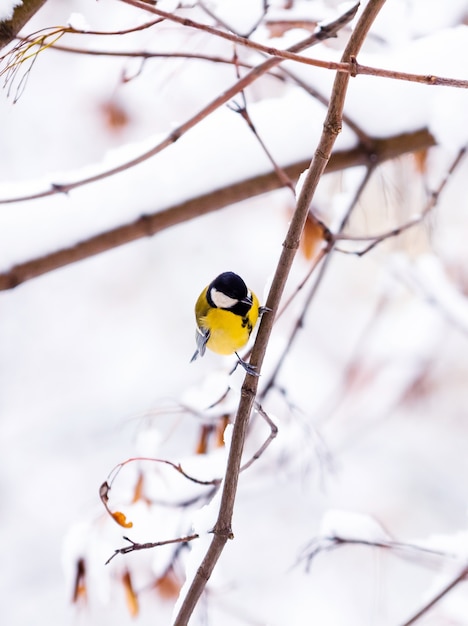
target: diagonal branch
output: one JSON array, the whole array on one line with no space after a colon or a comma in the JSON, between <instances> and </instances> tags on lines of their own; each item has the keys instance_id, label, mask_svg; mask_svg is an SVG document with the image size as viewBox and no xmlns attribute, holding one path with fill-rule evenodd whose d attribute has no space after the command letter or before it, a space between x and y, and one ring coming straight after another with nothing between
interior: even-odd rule
<instances>
[{"instance_id":1,"label":"diagonal branch","mask_svg":"<svg viewBox=\"0 0 468 626\"><path fill-rule=\"evenodd\" d=\"M0 291L11 289L27 281L65 266L102 253L114 248L147 236L152 236L165 229L255 196L281 188L284 184L273 170L267 174L262 174L197 197L152 214L142 216L134 221L93 236L76 244L16 265L0 274ZM347 151L333 153L325 168L327 173L371 163L378 164L405 154L429 148L435 144L434 139L426 128L414 132L372 141L371 151L361 145ZM295 181L309 165L309 160L298 162L283 168L288 178Z\"/></svg>"},{"instance_id":2,"label":"diagonal branch","mask_svg":"<svg viewBox=\"0 0 468 626\"><path fill-rule=\"evenodd\" d=\"M250 363L260 372L273 325L274 319L299 243L315 190L329 160L334 143L341 129L341 120L349 78L349 74L337 73L321 138L305 180L285 241L266 304L272 312L263 316L253 350ZM233 431L219 513L213 532L214 536L207 552L193 580L174 622L174 626L186 626L229 538L233 538L232 527L232 519L244 443L251 412L255 401L258 385L258 377L247 374L241 390L241 396ZM343 55L343 61L348 62L357 54L373 21L386 0L376 0L368 3L356 25Z\"/></svg>"},{"instance_id":3,"label":"diagonal branch","mask_svg":"<svg viewBox=\"0 0 468 626\"><path fill-rule=\"evenodd\" d=\"M413 624L426 614L430 609L442 599L468 576L468 566L465 566L453 579L434 596L419 610L411 618L405 622L402 626L409 626Z\"/></svg>"}]
</instances>

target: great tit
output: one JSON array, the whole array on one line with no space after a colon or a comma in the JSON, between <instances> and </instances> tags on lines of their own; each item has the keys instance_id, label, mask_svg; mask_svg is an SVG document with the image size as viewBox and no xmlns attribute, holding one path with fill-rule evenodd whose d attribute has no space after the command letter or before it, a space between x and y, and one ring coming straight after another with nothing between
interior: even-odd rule
<instances>
[{"instance_id":1,"label":"great tit","mask_svg":"<svg viewBox=\"0 0 468 626\"><path fill-rule=\"evenodd\" d=\"M197 300L195 307L196 327L196 341L197 349L190 361L194 361L198 356L203 356L207 347L215 353L226 355L236 354L239 362L249 374L256 374L254 368L240 358L237 351L247 343L251 333L263 311L255 294L248 289L241 277L232 272L224 272L215 278L201 293Z\"/></svg>"}]
</instances>

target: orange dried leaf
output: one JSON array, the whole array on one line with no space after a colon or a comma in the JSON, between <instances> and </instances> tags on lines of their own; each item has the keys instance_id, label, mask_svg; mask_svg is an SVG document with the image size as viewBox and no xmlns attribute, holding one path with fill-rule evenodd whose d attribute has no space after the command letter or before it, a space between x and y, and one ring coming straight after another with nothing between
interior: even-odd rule
<instances>
[{"instance_id":1,"label":"orange dried leaf","mask_svg":"<svg viewBox=\"0 0 468 626\"><path fill-rule=\"evenodd\" d=\"M105 125L110 132L117 133L130 124L130 116L121 103L115 100L109 100L104 102L100 106L100 111Z\"/></svg>"},{"instance_id":2,"label":"orange dried leaf","mask_svg":"<svg viewBox=\"0 0 468 626\"><path fill-rule=\"evenodd\" d=\"M140 471L134 490L134 494L132 500L133 504L134 503L140 500L146 500L143 493L144 478L142 473Z\"/></svg>"},{"instance_id":3,"label":"orange dried leaf","mask_svg":"<svg viewBox=\"0 0 468 626\"><path fill-rule=\"evenodd\" d=\"M120 525L126 528L130 528L134 527L132 522L128 522L125 515L121 512L119 511L115 511L117 512L111 512L111 514L114 520Z\"/></svg>"},{"instance_id":4,"label":"orange dried leaf","mask_svg":"<svg viewBox=\"0 0 468 626\"><path fill-rule=\"evenodd\" d=\"M309 20L270 20L265 23L270 37L280 37L290 30L295 29L302 29L311 32L315 31L317 25L317 21Z\"/></svg>"},{"instance_id":5,"label":"orange dried leaf","mask_svg":"<svg viewBox=\"0 0 468 626\"><path fill-rule=\"evenodd\" d=\"M208 442L209 436L212 430L211 425L202 425L199 439L197 445L196 450L196 454L206 454L208 450Z\"/></svg>"},{"instance_id":6,"label":"orange dried leaf","mask_svg":"<svg viewBox=\"0 0 468 626\"><path fill-rule=\"evenodd\" d=\"M225 430L229 423L229 415L223 415L217 424L217 428L216 447L224 447L224 434Z\"/></svg>"},{"instance_id":7,"label":"orange dried leaf","mask_svg":"<svg viewBox=\"0 0 468 626\"><path fill-rule=\"evenodd\" d=\"M156 581L156 587L159 594L162 598L167 599L173 599L178 597L182 584L182 583L179 579L174 572L172 568L169 568L165 574Z\"/></svg>"},{"instance_id":8,"label":"orange dried leaf","mask_svg":"<svg viewBox=\"0 0 468 626\"><path fill-rule=\"evenodd\" d=\"M130 572L128 570L123 573L122 582L124 587L127 606L130 614L132 617L136 617L139 612L139 606L138 597L136 593L133 588L131 578Z\"/></svg>"},{"instance_id":9,"label":"orange dried leaf","mask_svg":"<svg viewBox=\"0 0 468 626\"><path fill-rule=\"evenodd\" d=\"M427 165L428 149L418 151L413 154L414 158L415 166L417 172L421 174L425 174Z\"/></svg>"},{"instance_id":10,"label":"orange dried leaf","mask_svg":"<svg viewBox=\"0 0 468 626\"><path fill-rule=\"evenodd\" d=\"M305 258L309 260L313 258L322 247L324 240L324 234L322 226L313 215L309 213L305 225L300 245L300 248Z\"/></svg>"}]
</instances>

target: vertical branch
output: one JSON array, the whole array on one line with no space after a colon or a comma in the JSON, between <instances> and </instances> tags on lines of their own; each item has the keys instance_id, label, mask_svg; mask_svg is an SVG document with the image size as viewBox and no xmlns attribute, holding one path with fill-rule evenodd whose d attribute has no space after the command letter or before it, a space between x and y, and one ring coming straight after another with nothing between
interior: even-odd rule
<instances>
[{"instance_id":1,"label":"vertical branch","mask_svg":"<svg viewBox=\"0 0 468 626\"><path fill-rule=\"evenodd\" d=\"M272 311L263 315L250 363L260 371L273 325L274 319L301 237L313 195L330 157L333 146L341 128L341 122L347 88L350 76L342 72L336 74L329 106L319 144L309 169L292 218L266 304ZM174 626L186 626L228 539L233 537L231 526L245 437L258 386L258 377L247 374L241 390L241 396L233 431L219 513L213 530L214 536L206 554L197 572L175 619ZM342 58L343 62L353 62L363 43L373 21L384 4L385 0L371 0L365 8L351 36Z\"/></svg>"}]
</instances>

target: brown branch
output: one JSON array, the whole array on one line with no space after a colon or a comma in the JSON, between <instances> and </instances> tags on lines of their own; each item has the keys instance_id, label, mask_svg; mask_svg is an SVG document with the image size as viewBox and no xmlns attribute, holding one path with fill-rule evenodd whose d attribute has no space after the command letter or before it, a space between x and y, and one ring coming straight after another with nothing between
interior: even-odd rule
<instances>
[{"instance_id":1,"label":"brown branch","mask_svg":"<svg viewBox=\"0 0 468 626\"><path fill-rule=\"evenodd\" d=\"M359 64L354 60L354 69L355 75L369 75L409 82L413 82L430 86L442 86L466 89L468 88L468 80L432 75L426 75L383 69Z\"/></svg>"},{"instance_id":2,"label":"brown branch","mask_svg":"<svg viewBox=\"0 0 468 626\"><path fill-rule=\"evenodd\" d=\"M334 143L341 129L341 119L349 78L348 74L338 73L335 80L321 138L305 180L288 231L266 304L271 312L262 316L258 334L253 349L250 363L260 372L274 321L274 315L278 307L299 243L315 190L329 160ZM232 519L246 432L258 387L258 377L247 373L241 392L241 397L234 425L219 513L213 530L214 536L209 548L195 576L174 622L174 626L186 626L218 560L229 538L233 538L232 527ZM373 21L386 0L375 0L367 4L357 23L343 54L343 61L347 61L357 54Z\"/></svg>"},{"instance_id":3,"label":"brown branch","mask_svg":"<svg viewBox=\"0 0 468 626\"><path fill-rule=\"evenodd\" d=\"M250 459L243 464L238 472L242 472L251 467L255 461L257 461L263 454L276 437L278 433L278 428L273 421L258 402L255 402L255 408L258 413L265 421L270 428L270 433L268 437Z\"/></svg>"},{"instance_id":4,"label":"brown branch","mask_svg":"<svg viewBox=\"0 0 468 626\"><path fill-rule=\"evenodd\" d=\"M0 291L11 289L25 282L54 270L85 259L141 238L154 235L162 230L220 209L240 201L281 188L282 184L275 172L269 172L222 188L149 215L142 216L134 221L96 235L74 245L16 265L7 271L0 274ZM348 151L337 152L332 155L326 167L327 173L361 165L367 165L371 162L377 164L404 154L428 148L435 145L434 137L424 128L415 132L373 141L371 153L361 145ZM283 168L287 176L293 180L297 180L299 176L309 165L309 161L304 160Z\"/></svg>"},{"instance_id":5,"label":"brown branch","mask_svg":"<svg viewBox=\"0 0 468 626\"><path fill-rule=\"evenodd\" d=\"M88 48L81 48L58 44L52 44L49 49L68 53L95 56L116 57L141 58L142 60L164 58L173 59L196 60L207 61L213 63L227 64L232 65L235 61L231 58L199 53L181 52L164 52L109 50L103 50ZM252 69L255 65L241 61L236 61L239 66L248 69ZM280 77L279 75L275 75L276 78L284 82L284 78ZM25 41L29 41L26 37Z\"/></svg>"},{"instance_id":6,"label":"brown branch","mask_svg":"<svg viewBox=\"0 0 468 626\"><path fill-rule=\"evenodd\" d=\"M130 543L130 545L114 550L114 552L111 556L105 563L105 565L109 564L116 555L121 554L128 554L128 553L140 550L151 549L165 545L185 543L199 538L198 534L194 533L194 534L174 539L166 540L155 542L138 543L125 536L122 538Z\"/></svg>"},{"instance_id":7,"label":"brown branch","mask_svg":"<svg viewBox=\"0 0 468 626\"><path fill-rule=\"evenodd\" d=\"M13 41L21 29L45 3L46 0L23 0L23 2L15 8L11 19L7 21L0 21L0 50L8 44Z\"/></svg>"},{"instance_id":8,"label":"brown branch","mask_svg":"<svg viewBox=\"0 0 468 626\"><path fill-rule=\"evenodd\" d=\"M403 623L402 626L410 626L420 619L424 615L436 604L443 598L453 589L460 583L465 580L468 575L468 567L464 567L459 574L458 574L428 602L415 614L408 620Z\"/></svg>"}]
</instances>

